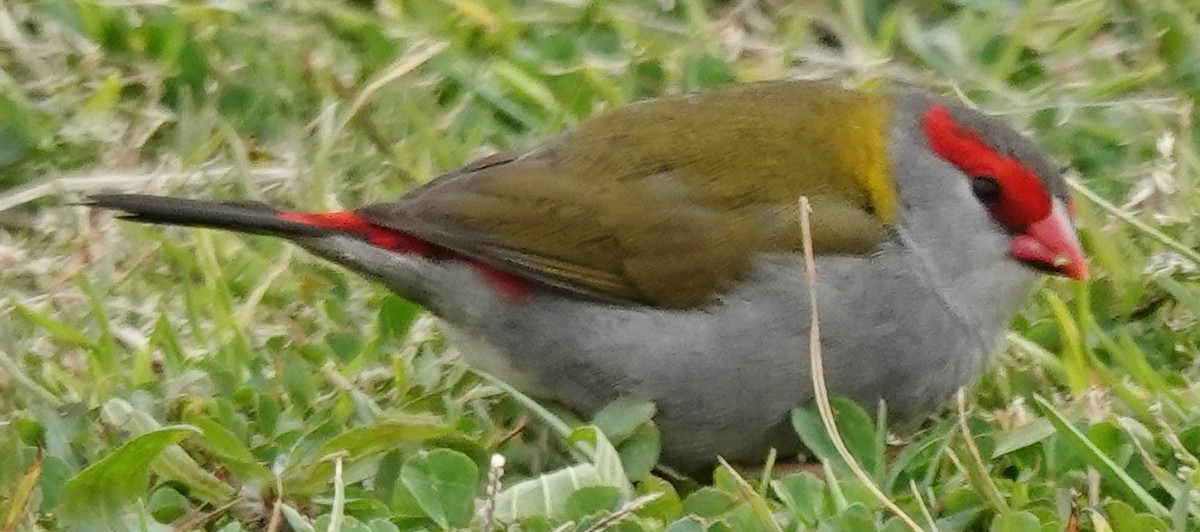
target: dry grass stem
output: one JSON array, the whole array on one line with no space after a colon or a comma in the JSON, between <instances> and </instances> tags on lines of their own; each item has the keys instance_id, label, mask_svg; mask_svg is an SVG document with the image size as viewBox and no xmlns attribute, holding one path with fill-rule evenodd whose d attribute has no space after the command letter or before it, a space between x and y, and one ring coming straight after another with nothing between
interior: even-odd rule
<instances>
[{"instance_id":1,"label":"dry grass stem","mask_svg":"<svg viewBox=\"0 0 1200 532\"><path fill-rule=\"evenodd\" d=\"M810 301L810 333L809 337L810 369L814 394L820 416L830 439L841 457L854 474L878 500L912 530L920 532L922 528L912 517L908 515L886 495L882 491L849 451L840 434L834 418L824 375L820 338L816 269L809 216L811 209L807 197L800 197L799 204L805 269Z\"/></svg>"}]
</instances>

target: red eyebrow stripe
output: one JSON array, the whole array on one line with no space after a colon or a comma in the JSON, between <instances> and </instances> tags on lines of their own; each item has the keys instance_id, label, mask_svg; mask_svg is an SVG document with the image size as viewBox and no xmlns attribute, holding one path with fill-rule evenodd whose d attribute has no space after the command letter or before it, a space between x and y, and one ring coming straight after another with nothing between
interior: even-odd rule
<instances>
[{"instance_id":1,"label":"red eyebrow stripe","mask_svg":"<svg viewBox=\"0 0 1200 532\"><path fill-rule=\"evenodd\" d=\"M1001 201L991 208L992 217L1013 231L1022 232L1030 225L1048 216L1052 209L1051 198L1037 174L1016 159L1002 155L989 146L978 132L957 122L949 110L939 105L932 105L923 118L923 132L931 150L969 176L990 176L1000 184L1003 195Z\"/></svg>"},{"instance_id":2,"label":"red eyebrow stripe","mask_svg":"<svg viewBox=\"0 0 1200 532\"><path fill-rule=\"evenodd\" d=\"M972 175L990 173L993 165L988 163L999 157L982 139L976 131L958 124L949 111L945 107L935 105L925 114L923 127L926 138L934 152L966 173Z\"/></svg>"}]
</instances>

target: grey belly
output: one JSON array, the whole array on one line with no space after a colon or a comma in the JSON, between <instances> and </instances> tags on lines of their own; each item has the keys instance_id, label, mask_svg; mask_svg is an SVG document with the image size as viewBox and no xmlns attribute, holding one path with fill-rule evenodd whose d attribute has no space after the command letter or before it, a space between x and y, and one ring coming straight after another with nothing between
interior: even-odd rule
<instances>
[{"instance_id":1,"label":"grey belly","mask_svg":"<svg viewBox=\"0 0 1200 532\"><path fill-rule=\"evenodd\" d=\"M790 410L812 400L808 344L810 316L807 289L793 260L764 261L749 281L727 297L701 312L664 311L639 307L604 306L546 294L508 311L504 320L456 327L467 337L463 350L468 359L538 396L560 402L587 416L622 395L656 402L666 461L682 468L705 467L718 454L735 461L756 461L772 446L786 453L797 449L799 442L790 427ZM832 394L854 398L873 413L879 400L887 401L890 418L912 416L927 410L981 373L1004 323L983 331L971 329L916 279L875 259L824 259L820 265L819 305L825 374Z\"/></svg>"}]
</instances>

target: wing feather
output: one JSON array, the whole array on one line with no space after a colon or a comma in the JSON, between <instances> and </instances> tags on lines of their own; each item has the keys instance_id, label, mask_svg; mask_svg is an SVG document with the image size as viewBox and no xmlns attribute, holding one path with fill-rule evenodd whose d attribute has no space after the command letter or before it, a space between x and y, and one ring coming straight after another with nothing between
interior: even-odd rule
<instances>
[{"instance_id":1,"label":"wing feather","mask_svg":"<svg viewBox=\"0 0 1200 532\"><path fill-rule=\"evenodd\" d=\"M849 141L830 138L842 134L872 140L871 123L818 131L797 126L807 120L853 120L858 109L878 103L861 95L805 82L775 82L636 104L590 121L530 151L497 154L439 178L395 202L367 206L356 212L371 222L405 232L547 286L606 301L676 308L700 306L722 295L743 278L753 259L763 253L799 250L798 198L808 195L814 207L814 236L817 253L867 254L887 237L887 221L876 213L895 208L876 204L891 193L863 187L878 186L880 166L881 146L867 145L846 154L833 148ZM687 113L690 105L703 105L711 113ZM807 144L802 156L789 157L788 150L800 150Z\"/></svg>"}]
</instances>

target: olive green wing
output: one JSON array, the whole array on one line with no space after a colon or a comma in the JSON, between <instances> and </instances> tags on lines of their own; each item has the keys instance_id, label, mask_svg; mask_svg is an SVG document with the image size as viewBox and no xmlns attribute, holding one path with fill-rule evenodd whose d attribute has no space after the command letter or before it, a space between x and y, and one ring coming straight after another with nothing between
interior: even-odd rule
<instances>
[{"instance_id":1,"label":"olive green wing","mask_svg":"<svg viewBox=\"0 0 1200 532\"><path fill-rule=\"evenodd\" d=\"M719 297L744 278L753 260L765 253L790 253L800 249L798 199L808 195L813 206L813 241L818 254L867 254L887 237L886 225L855 167L825 156L787 161L784 152L795 138L774 138L783 132L753 124L755 109L738 105L739 119L719 118L706 122L684 119L671 108L638 103L628 117L620 112L592 121L529 152L501 153L434 180L395 202L367 206L356 212L371 222L402 231L542 284L595 299L673 308L698 307ZM635 128L612 117L636 119L644 125ZM776 115L779 109L762 108L759 119ZM740 149L730 139L750 141L751 150ZM714 141L706 142L696 128L705 128ZM803 116L812 117L812 110L801 109ZM655 109L668 113L656 119ZM823 135L812 142L829 142Z\"/></svg>"}]
</instances>

